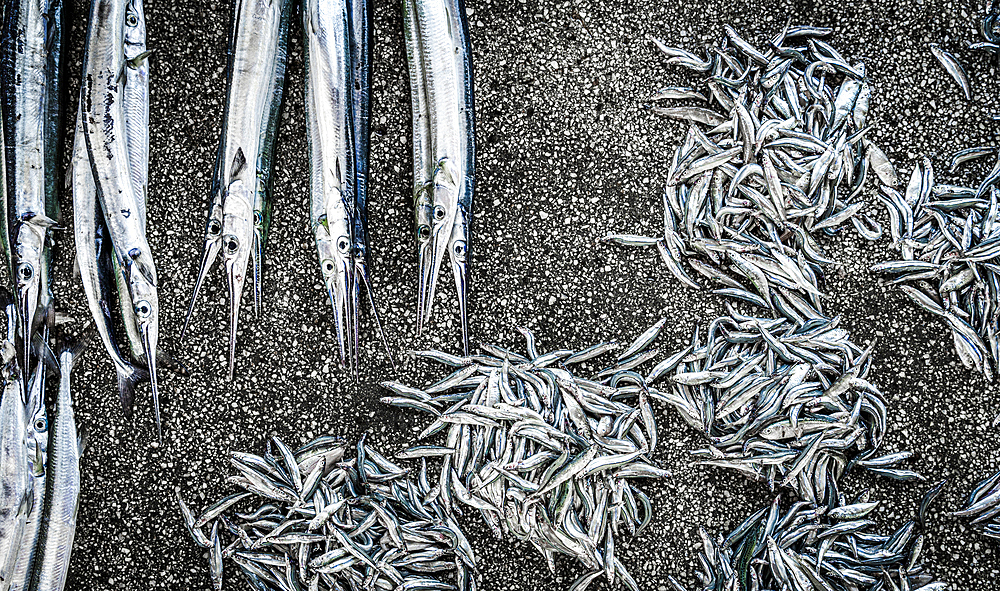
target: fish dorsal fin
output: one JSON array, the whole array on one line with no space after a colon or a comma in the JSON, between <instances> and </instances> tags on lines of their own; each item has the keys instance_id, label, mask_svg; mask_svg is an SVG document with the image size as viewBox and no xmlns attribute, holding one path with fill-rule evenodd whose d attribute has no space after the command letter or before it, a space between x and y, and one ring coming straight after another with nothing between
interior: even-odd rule
<instances>
[{"instance_id":1,"label":"fish dorsal fin","mask_svg":"<svg viewBox=\"0 0 1000 591\"><path fill-rule=\"evenodd\" d=\"M239 147L233 159L229 182L232 183L243 170L247 163L242 147Z\"/></svg>"}]
</instances>

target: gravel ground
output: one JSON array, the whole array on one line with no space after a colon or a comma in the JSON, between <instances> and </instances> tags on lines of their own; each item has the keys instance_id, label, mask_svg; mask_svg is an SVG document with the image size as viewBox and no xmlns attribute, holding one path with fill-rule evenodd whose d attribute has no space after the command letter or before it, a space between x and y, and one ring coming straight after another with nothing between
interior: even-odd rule
<instances>
[{"instance_id":1,"label":"gravel ground","mask_svg":"<svg viewBox=\"0 0 1000 591\"><path fill-rule=\"evenodd\" d=\"M594 240L612 230L654 234L662 222L660 194L670 153L683 127L645 111L640 99L653 89L683 80L687 73L665 67L647 35L693 49L719 36L726 22L758 41L791 20L836 28L831 43L867 66L874 88L871 135L907 175L915 159L927 153L940 168L954 149L995 141L989 101L1000 90L995 69L984 56L962 48L976 39L977 6L938 0L757 2L714 0L692 3L633 1L468 0L476 66L479 161L471 295L473 338L521 347L513 327L528 325L547 347L579 347L604 339L629 338L663 315L670 318L662 340L665 348L679 347L695 324L723 312L720 299L680 287L649 251L600 247ZM255 319L245 297L235 381L225 381L226 291L221 271L213 272L185 343L177 340L199 260L207 194L224 102L224 59L229 6L226 2L151 0L146 8L152 57L152 142L149 237L159 259L164 347L194 370L192 377L163 376L164 440L157 445L147 396L138 396L135 420L125 422L113 388L113 367L98 346L87 355L76 375L78 420L91 434L83 463L83 491L69 589L210 589L205 558L184 531L172 493L178 485L196 510L223 494L228 450L257 451L270 433L296 444L328 432L353 439L366 432L385 451L396 452L422 428L425 418L381 406L378 382L395 375L367 327L363 377L356 385L336 366L335 337L307 223L307 169L303 107L303 50L298 25L294 29L275 183L276 201L261 318ZM919 451L913 466L933 479L953 480L933 513L926 553L931 573L961 589L997 589L999 547L941 513L958 506L975 480L1000 467L997 439L989 426L1000 401L996 389L960 366L944 327L877 280L867 267L887 255L885 240L872 245L849 234L825 245L840 264L824 282L831 306L860 343L876 342L873 378L889 399L891 425L885 448ZM411 235L409 102L399 5L379 0L376 9L371 221L374 279L392 350L403 360L397 378L429 381L428 368L402 356L411 347L459 347L454 297L444 288L430 335L415 336L416 263ZM675 472L672 480L645 485L657 512L651 527L625 545L623 560L643 589L663 590L667 574L693 585L698 526L726 532L769 498L765 487L731 473L691 465L685 453L700 442L676 415L659 408L661 446L655 459ZM563 559L552 576L535 550L485 535L475 519L465 519L480 557L485 589L566 589L580 569ZM886 503L878 515L887 530L908 519L926 488L851 476L842 487L855 492L870 486ZM72 278L71 233L57 236L55 286L58 304L81 322L87 317L82 290ZM926 49L931 41L954 51L970 72L975 99L969 104ZM80 67L85 17L76 11L69 70L75 79Z\"/></svg>"}]
</instances>

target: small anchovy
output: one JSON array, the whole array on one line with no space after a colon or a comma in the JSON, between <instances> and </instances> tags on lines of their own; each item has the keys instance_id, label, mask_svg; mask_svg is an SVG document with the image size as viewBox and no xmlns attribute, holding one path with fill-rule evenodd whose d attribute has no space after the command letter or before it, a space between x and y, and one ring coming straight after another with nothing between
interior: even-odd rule
<instances>
[{"instance_id":1,"label":"small anchovy","mask_svg":"<svg viewBox=\"0 0 1000 591\"><path fill-rule=\"evenodd\" d=\"M659 394L633 369L657 354L651 346L667 320L663 319L643 332L611 367L599 373L600 382L580 378L565 367L610 351L613 344L596 345L577 352L562 349L540 355L534 334L523 328L527 356L519 361L497 347L482 347L503 354L503 358L483 355L468 359L467 365L428 388L383 384L394 393L440 391L447 396L401 406L431 413L433 421L424 434L441 433L443 445L413 447L403 452L403 457L440 458L440 477L433 496L452 508L457 502L477 510L496 536L512 534L540 549L552 569L556 553L573 557L589 571L573 586L579 590L602 573L611 583L620 580L626 583L631 577L615 556L622 528L638 533L653 519L649 498L633 484L634 479L667 477L669 473L649 462L658 442L651 399ZM426 354L451 372L455 365L449 356ZM582 509L567 501L574 498L585 499Z\"/></svg>"},{"instance_id":2,"label":"small anchovy","mask_svg":"<svg viewBox=\"0 0 1000 591\"><path fill-rule=\"evenodd\" d=\"M702 570L695 575L706 584L704 589L884 589L908 589L928 591L944 591L949 585L933 580L920 557L924 536L914 534L913 522L905 523L889 536L863 532L877 523L859 516L841 520L833 516L843 514L849 507L841 500L829 506L799 503L782 512L776 498L773 504L756 512L726 536L713 537L699 527L702 549L698 560ZM675 591L687 591L671 576L670 581Z\"/></svg>"},{"instance_id":3,"label":"small anchovy","mask_svg":"<svg viewBox=\"0 0 1000 591\"><path fill-rule=\"evenodd\" d=\"M1000 488L1000 471L978 482L969 497L966 505L963 509L950 513L954 516L971 519L971 523L981 534L991 538L1000 539Z\"/></svg>"},{"instance_id":4,"label":"small anchovy","mask_svg":"<svg viewBox=\"0 0 1000 591\"><path fill-rule=\"evenodd\" d=\"M1000 63L1000 35L994 30L1000 17L1000 5L994 0L987 0L983 16L980 20L978 29L980 34L984 41L979 43L970 44L971 49L979 49L988 51L993 54L994 59L994 63Z\"/></svg>"},{"instance_id":5,"label":"small anchovy","mask_svg":"<svg viewBox=\"0 0 1000 591\"><path fill-rule=\"evenodd\" d=\"M890 189L898 183L894 167L881 149L865 138L871 90L863 64L849 64L837 50L816 37L828 30L788 26L772 40L771 47L756 46L731 27L725 26L725 51L710 47L704 58L654 39L655 46L674 62L695 71L710 89L703 106L660 106L660 100L693 98L685 87L669 88L654 96L652 112L691 124L683 142L675 150L665 177L663 235L646 239L617 236L608 242L630 246L654 246L670 273L687 287L701 288L688 272L688 267L723 287L712 291L795 319L823 314L823 295L818 286L823 267L833 262L821 253L814 234L834 234L852 226L864 239L875 240L883 233L880 224L865 212L861 197L870 171Z\"/></svg>"},{"instance_id":6,"label":"small anchovy","mask_svg":"<svg viewBox=\"0 0 1000 591\"><path fill-rule=\"evenodd\" d=\"M953 55L942 49L936 44L932 43L929 47L932 54L942 66L949 75L954 79L965 96L966 100L972 100L970 83L963 67Z\"/></svg>"},{"instance_id":7,"label":"small anchovy","mask_svg":"<svg viewBox=\"0 0 1000 591\"><path fill-rule=\"evenodd\" d=\"M408 471L400 469L362 439L357 443L355 456L342 462L346 446L341 441L323 436L294 452L275 437L271 442L279 451L276 457L236 454L247 461L238 465L246 492L226 497L209 506L197 521L177 493L183 518L197 545L209 550L209 573L215 589L221 588L225 567L236 567L253 587L263 580L271 581L273 588L330 591L352 587L368 580L372 589L452 590L451 580L464 589L476 588L476 558L472 548L438 492L424 477L412 479ZM271 488L294 491L288 499L277 500L265 493ZM303 456L336 451L334 455L307 465ZM248 512L237 512L236 507L248 507Z\"/></svg>"}]
</instances>

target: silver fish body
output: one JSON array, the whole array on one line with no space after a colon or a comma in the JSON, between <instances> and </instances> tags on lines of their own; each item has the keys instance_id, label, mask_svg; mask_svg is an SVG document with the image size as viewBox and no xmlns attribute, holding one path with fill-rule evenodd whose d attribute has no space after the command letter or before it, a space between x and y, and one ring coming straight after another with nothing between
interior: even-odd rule
<instances>
[{"instance_id":1,"label":"silver fish body","mask_svg":"<svg viewBox=\"0 0 1000 591\"><path fill-rule=\"evenodd\" d=\"M62 46L62 0L10 0L4 5L0 73L0 118L2 122L4 175L2 221L3 245L17 303L19 334L19 363L22 368L29 367L31 341L39 321L39 314L51 299L48 282L48 251L49 231L59 217L57 184L60 142L60 70Z\"/></svg>"},{"instance_id":2,"label":"silver fish body","mask_svg":"<svg viewBox=\"0 0 1000 591\"><path fill-rule=\"evenodd\" d=\"M156 355L158 342L159 314L156 267L145 232L143 196L137 194L132 180L124 105L122 100L124 71L127 67L125 56L125 32L126 4L109 0L94 0L92 4L84 60L84 74L79 105L84 138L99 202L104 213L104 220L114 248L114 269L120 292L128 295L127 302L135 320L127 322L127 328L133 331L131 341L138 341L149 372L153 395L155 419L158 431L160 427Z\"/></svg>"},{"instance_id":3,"label":"silver fish body","mask_svg":"<svg viewBox=\"0 0 1000 591\"><path fill-rule=\"evenodd\" d=\"M303 23L305 31L307 70L306 103L308 139L310 160L310 223L318 251L322 276L334 311L334 322L342 366L349 357L352 367L357 365L356 350L350 345L356 328L355 272L353 244L355 201L355 152L353 119L350 3L346 0L330 1L308 0L303 5Z\"/></svg>"},{"instance_id":4,"label":"silver fish body","mask_svg":"<svg viewBox=\"0 0 1000 591\"><path fill-rule=\"evenodd\" d=\"M46 500L40 537L34 589L38 591L63 591L68 573L75 534L81 482L80 471L81 450L73 407L73 397L71 385L71 375L75 358L79 353L80 348L63 351L59 357L60 375L59 390L50 435Z\"/></svg>"},{"instance_id":5,"label":"silver fish body","mask_svg":"<svg viewBox=\"0 0 1000 591\"><path fill-rule=\"evenodd\" d=\"M18 377L13 374L14 368L11 364L6 370L8 374L0 403L0 591L7 591L13 579L18 555L32 501L26 426L26 408L22 394L23 388Z\"/></svg>"}]
</instances>

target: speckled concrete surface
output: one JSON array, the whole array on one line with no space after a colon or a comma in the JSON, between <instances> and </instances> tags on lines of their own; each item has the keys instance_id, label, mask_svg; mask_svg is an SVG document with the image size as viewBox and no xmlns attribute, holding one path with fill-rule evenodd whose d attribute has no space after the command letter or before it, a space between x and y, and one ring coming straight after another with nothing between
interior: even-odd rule
<instances>
[{"instance_id":1,"label":"speckled concrete surface","mask_svg":"<svg viewBox=\"0 0 1000 591\"><path fill-rule=\"evenodd\" d=\"M865 60L874 88L871 135L907 173L920 154L932 155L939 168L953 149L994 142L997 72L984 56L962 48L976 39L977 5L932 0L803 2L468 0L476 67L479 162L471 294L473 337L520 347L513 326L529 325L547 347L576 346L632 335L665 314L664 347L680 346L694 324L723 312L719 299L681 288L649 252L596 246L595 239L611 231L656 232L662 218L660 195L666 163L683 127L645 112L640 99L654 88L681 81L686 73L666 68L647 35L693 49L717 37L727 22L759 41L786 21L835 27L831 42L848 56ZM274 226L267 253L263 316L256 320L244 305L235 382L225 382L225 288L220 271L211 275L185 343L176 340L197 270L209 183L224 99L224 54L229 7L226 1L148 0L149 46L153 48L150 236L162 281L163 346L195 370L191 378L163 377L164 442L156 445L148 396L139 395L135 421L125 423L113 387L113 368L99 347L90 351L76 376L79 421L91 432L69 589L210 589L206 561L185 533L172 496L178 485L196 510L222 493L228 450L257 450L272 432L295 444L326 432L353 439L365 432L384 450L397 451L422 427L424 418L382 407L377 382L394 374L368 331L362 380L356 385L336 366L331 318L307 225L307 187L301 34L294 30L276 174ZM887 254L885 243L867 244L850 235L825 244L841 265L825 280L832 311L842 315L860 343L877 342L873 378L891 402L888 449L911 448L921 455L913 465L931 478L953 480L933 513L926 551L932 573L962 589L999 589L1000 548L945 515L984 473L1000 468L996 435L988 426L1000 403L996 388L961 368L944 328L877 281L867 267ZM425 346L458 347L453 298L447 288L436 306L433 336L415 337L415 253L411 242L409 104L399 8L395 2L377 1L371 211L373 277L394 352ZM676 473L672 481L645 485L657 513L651 528L624 545L623 560L643 589L663 590L668 573L693 584L698 525L725 532L768 498L765 488L733 474L690 465L685 452L699 442L674 414L659 408L661 444L656 459ZM464 520L480 553L486 590L566 589L580 570L563 559L554 577L532 549L482 535L476 520ZM886 502L877 519L894 528L912 515L925 487L850 477L842 486L852 492L871 485ZM72 234L62 232L55 250L57 303L82 322L87 316L81 288L72 278ZM970 72L975 98L968 104L926 49L931 41L954 51ZM85 17L77 0L68 75L78 76ZM430 380L427 368L405 360L398 375L407 380Z\"/></svg>"}]
</instances>

